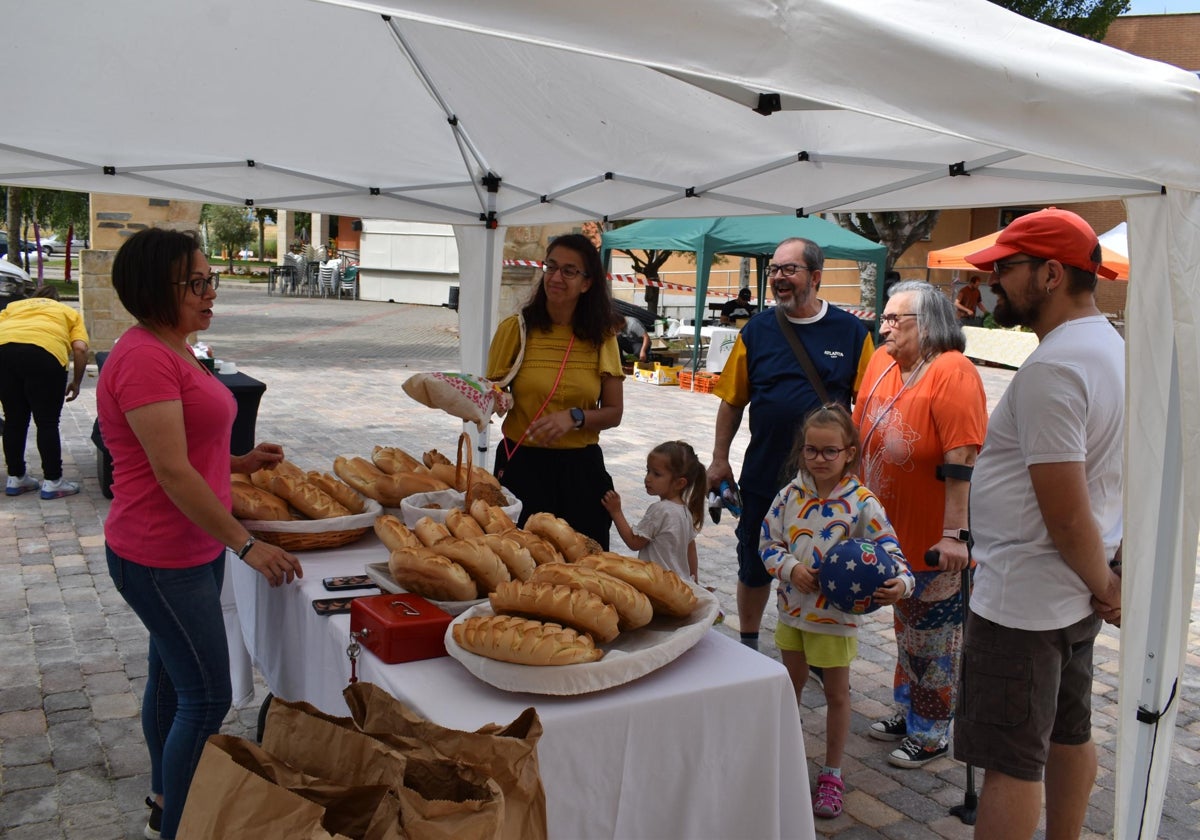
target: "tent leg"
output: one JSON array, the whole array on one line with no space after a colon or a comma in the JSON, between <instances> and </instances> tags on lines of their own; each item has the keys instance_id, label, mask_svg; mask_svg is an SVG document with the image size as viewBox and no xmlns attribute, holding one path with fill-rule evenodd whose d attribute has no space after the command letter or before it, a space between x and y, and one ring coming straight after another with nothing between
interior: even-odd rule
<instances>
[{"instance_id":1,"label":"tent leg","mask_svg":"<svg viewBox=\"0 0 1200 840\"><path fill-rule=\"evenodd\" d=\"M978 803L978 797L974 782L974 767L968 762L966 768L966 786L963 803L952 807L948 810L950 815L959 817L962 823L973 826L976 822ZM969 609L969 592L971 584L971 571L968 563L968 567L963 569L961 583L961 595L963 603L963 613L964 635L966 622ZM962 664L960 660L960 674Z\"/></svg>"}]
</instances>

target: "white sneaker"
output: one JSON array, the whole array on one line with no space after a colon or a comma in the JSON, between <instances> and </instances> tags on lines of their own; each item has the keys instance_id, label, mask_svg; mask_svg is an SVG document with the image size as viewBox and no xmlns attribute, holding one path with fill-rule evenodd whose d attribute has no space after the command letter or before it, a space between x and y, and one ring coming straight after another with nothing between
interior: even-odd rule
<instances>
[{"instance_id":1,"label":"white sneaker","mask_svg":"<svg viewBox=\"0 0 1200 840\"><path fill-rule=\"evenodd\" d=\"M17 496L38 489L39 483L34 477L27 475L19 477L9 476L6 481L5 494L9 496Z\"/></svg>"},{"instance_id":2,"label":"white sneaker","mask_svg":"<svg viewBox=\"0 0 1200 840\"><path fill-rule=\"evenodd\" d=\"M80 492L80 484L61 478L55 481L43 480L41 484L40 494L40 498L44 500L50 500L76 494Z\"/></svg>"}]
</instances>

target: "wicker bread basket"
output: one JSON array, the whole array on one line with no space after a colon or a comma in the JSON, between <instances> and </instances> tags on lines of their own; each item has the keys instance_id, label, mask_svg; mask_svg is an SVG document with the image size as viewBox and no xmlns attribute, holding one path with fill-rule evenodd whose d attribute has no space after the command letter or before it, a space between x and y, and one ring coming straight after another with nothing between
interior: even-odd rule
<instances>
[{"instance_id":1,"label":"wicker bread basket","mask_svg":"<svg viewBox=\"0 0 1200 840\"><path fill-rule=\"evenodd\" d=\"M382 506L376 500L366 498L364 513L319 520L274 521L258 520L243 520L242 523L255 538L268 542L289 551L304 551L339 547L356 541L373 528L375 518L382 513Z\"/></svg>"}]
</instances>

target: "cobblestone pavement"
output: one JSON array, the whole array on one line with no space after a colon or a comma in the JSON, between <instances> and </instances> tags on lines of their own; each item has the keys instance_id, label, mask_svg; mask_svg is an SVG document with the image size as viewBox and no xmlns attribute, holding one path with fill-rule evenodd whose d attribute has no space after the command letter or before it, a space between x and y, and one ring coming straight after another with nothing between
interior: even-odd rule
<instances>
[{"instance_id":1,"label":"cobblestone pavement","mask_svg":"<svg viewBox=\"0 0 1200 840\"><path fill-rule=\"evenodd\" d=\"M110 584L103 553L102 524L109 505L99 492L90 433L94 416L95 377L87 377L81 398L65 407L62 426L67 478L83 480L84 493L64 500L40 501L36 494L0 499L0 834L12 840L140 838L146 814L142 801L148 790L148 763L137 714L146 671L144 630ZM414 370L453 369L457 364L457 314L446 309L364 302L268 297L263 288L222 285L213 327L204 337L217 353L268 385L258 416L258 439L284 443L290 457L305 468L329 469L335 454L368 454L374 444L399 445L411 451L454 451L459 427L450 417L415 404L399 388ZM888 609L870 617L860 637L860 655L852 668L852 732L846 747L847 810L836 820L818 820L819 835L842 838L966 838L973 833L946 809L963 801L965 766L945 757L917 770L900 770L885 763L889 746L866 737L870 722L889 713L894 638ZM691 441L702 457L711 452L716 400L710 395L628 382L624 423L602 436L606 459L631 516L640 515L649 502L640 485L645 455L660 440L677 436ZM1192 632L1161 838L1194 838L1200 833L1200 723L1197 713L1198 636ZM1100 748L1100 775L1088 815L1086 838L1105 837L1112 822L1118 634L1108 627L1098 639L1094 736ZM719 525L708 524L698 539L702 582L715 586L728 619L722 631L737 634L733 524L727 516ZM810 682L801 708L811 769L824 754L824 700ZM254 702L231 713L224 731L252 738L258 705L266 694L260 680ZM981 367L992 406L1012 374ZM767 609L763 653L779 658L771 640L775 609ZM33 474L41 474L32 440L28 448ZM729 796L754 780L730 779ZM796 796L810 795L799 779Z\"/></svg>"}]
</instances>

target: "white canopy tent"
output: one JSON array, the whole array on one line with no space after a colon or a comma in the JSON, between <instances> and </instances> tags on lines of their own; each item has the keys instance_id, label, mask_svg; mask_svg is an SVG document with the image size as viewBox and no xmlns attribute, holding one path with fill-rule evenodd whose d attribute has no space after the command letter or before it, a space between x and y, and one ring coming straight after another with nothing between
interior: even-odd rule
<instances>
[{"instance_id":1,"label":"white canopy tent","mask_svg":"<svg viewBox=\"0 0 1200 840\"><path fill-rule=\"evenodd\" d=\"M115 0L102 4L3 1L11 65L54 96L25 97L0 131L0 183L197 200L454 224L460 240L462 367L481 371L495 318L504 226L602 219L1059 204L1095 199L1125 199L1137 282L1131 285L1127 325L1129 386L1124 620L1116 836L1155 836L1177 707L1169 703L1182 671L1200 515L1200 294L1200 199L1200 83L1192 74L1083 41L977 0L619 0L588 4L541 0L327 0ZM1112 114L1140 131L1112 132Z\"/></svg>"}]
</instances>

